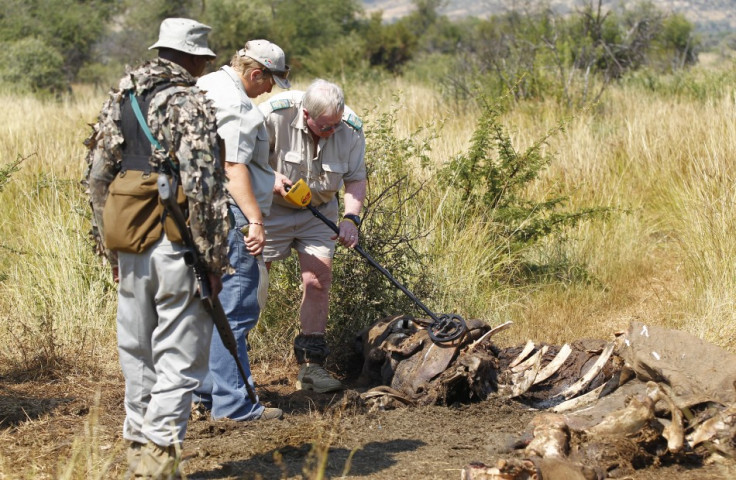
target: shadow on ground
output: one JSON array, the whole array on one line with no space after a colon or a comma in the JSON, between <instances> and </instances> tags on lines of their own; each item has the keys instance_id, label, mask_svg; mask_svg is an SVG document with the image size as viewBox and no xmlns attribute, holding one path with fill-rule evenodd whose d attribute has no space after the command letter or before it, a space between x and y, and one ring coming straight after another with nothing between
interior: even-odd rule
<instances>
[{"instance_id":1,"label":"shadow on ground","mask_svg":"<svg viewBox=\"0 0 736 480\"><path fill-rule=\"evenodd\" d=\"M298 447L287 446L264 453L243 461L225 462L217 470L193 472L187 477L191 479L216 479L225 478L252 479L287 478L300 477L303 473L317 472L320 468L318 455L314 452L312 444L303 444ZM404 452L413 451L427 444L419 440L400 439L383 442L372 442L353 452L343 448L330 448L327 454L327 463L324 467L324 478L340 477L348 473L352 476L368 476L385 470L397 464L396 455Z\"/></svg>"}]
</instances>

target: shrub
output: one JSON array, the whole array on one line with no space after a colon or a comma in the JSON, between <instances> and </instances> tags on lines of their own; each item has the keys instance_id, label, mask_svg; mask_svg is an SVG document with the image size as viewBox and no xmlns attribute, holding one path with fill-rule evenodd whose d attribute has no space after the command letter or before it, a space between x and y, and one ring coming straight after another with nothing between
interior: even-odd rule
<instances>
[{"instance_id":1,"label":"shrub","mask_svg":"<svg viewBox=\"0 0 736 480\"><path fill-rule=\"evenodd\" d=\"M6 89L17 92L50 93L59 93L65 91L68 86L63 74L63 67L64 61L61 54L41 39L29 37L19 40L0 43L0 81Z\"/></svg>"},{"instance_id":2,"label":"shrub","mask_svg":"<svg viewBox=\"0 0 736 480\"><path fill-rule=\"evenodd\" d=\"M26 159L19 155L17 159L11 163L7 164L0 165L0 192L2 192L5 186L10 180L12 175L20 169L20 163Z\"/></svg>"},{"instance_id":3,"label":"shrub","mask_svg":"<svg viewBox=\"0 0 736 480\"><path fill-rule=\"evenodd\" d=\"M565 210L567 197L562 193L541 198L532 198L528 193L529 187L540 175L553 159L551 154L542 150L548 139L562 129L563 125L551 130L524 151L516 151L509 134L500 121L501 108L481 98L482 111L473 134L470 147L466 152L455 157L441 170L440 175L450 189L458 192L456 201L463 206L456 209L458 217L454 220L460 230L472 223L484 223L489 234L488 242L495 246L489 250L506 253L495 260L502 265L489 265L488 270L495 273L497 283L516 283L534 280L540 272L544 275L555 274L553 266L532 263L527 252L546 238L576 224L584 219L604 216L610 210L605 207L595 207L576 210ZM555 267L569 270L565 264Z\"/></svg>"}]
</instances>

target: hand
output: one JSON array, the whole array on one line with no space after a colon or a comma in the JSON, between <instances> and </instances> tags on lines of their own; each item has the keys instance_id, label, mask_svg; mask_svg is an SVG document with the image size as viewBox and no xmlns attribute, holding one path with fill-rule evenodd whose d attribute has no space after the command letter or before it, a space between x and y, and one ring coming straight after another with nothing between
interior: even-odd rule
<instances>
[{"instance_id":1,"label":"hand","mask_svg":"<svg viewBox=\"0 0 736 480\"><path fill-rule=\"evenodd\" d=\"M353 222L344 219L340 222L339 227L339 234L332 237L333 240L338 240L341 245L351 248L353 248L358 245L359 241L359 233L358 229Z\"/></svg>"},{"instance_id":2,"label":"hand","mask_svg":"<svg viewBox=\"0 0 736 480\"><path fill-rule=\"evenodd\" d=\"M245 245L251 255L256 256L262 253L265 242L265 230L262 224L256 223L252 223L248 225L247 232L244 237Z\"/></svg>"},{"instance_id":3,"label":"hand","mask_svg":"<svg viewBox=\"0 0 736 480\"><path fill-rule=\"evenodd\" d=\"M273 192L285 197L287 193L286 186L291 186L292 184L291 180L287 177L279 172L275 172L275 178Z\"/></svg>"},{"instance_id":4,"label":"hand","mask_svg":"<svg viewBox=\"0 0 736 480\"><path fill-rule=\"evenodd\" d=\"M114 265L113 267L112 265L112 274L113 282L115 283L119 283L119 269L118 265Z\"/></svg>"}]
</instances>

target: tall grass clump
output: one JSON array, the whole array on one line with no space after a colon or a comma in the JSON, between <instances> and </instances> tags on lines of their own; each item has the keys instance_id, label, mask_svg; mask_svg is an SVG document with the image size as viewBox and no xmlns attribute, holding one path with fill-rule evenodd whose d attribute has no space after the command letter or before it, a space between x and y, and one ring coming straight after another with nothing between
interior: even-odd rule
<instances>
[{"instance_id":1,"label":"tall grass clump","mask_svg":"<svg viewBox=\"0 0 736 480\"><path fill-rule=\"evenodd\" d=\"M99 260L93 256L88 239L89 219L87 200L79 183L83 161L83 147L80 142L86 128L85 122L95 116L88 101L51 102L25 97L6 97L2 99L7 108L0 113L2 158L24 158L23 162L16 165L0 194L4 207L0 213L0 250L0 318L0 362L5 373L34 376L79 370L89 371L110 361L114 345L114 288Z\"/></svg>"},{"instance_id":2,"label":"tall grass clump","mask_svg":"<svg viewBox=\"0 0 736 480\"><path fill-rule=\"evenodd\" d=\"M683 327L711 341L733 350L736 346L736 314L734 309L736 294L736 179L733 171L734 152L736 148L736 121L733 116L734 101L728 94L719 100L689 106L699 110L699 121L682 126L680 147L686 154L673 160L672 169L665 184L656 192L661 196L661 219L670 225L679 248L690 287L687 292L689 308L683 319Z\"/></svg>"}]
</instances>

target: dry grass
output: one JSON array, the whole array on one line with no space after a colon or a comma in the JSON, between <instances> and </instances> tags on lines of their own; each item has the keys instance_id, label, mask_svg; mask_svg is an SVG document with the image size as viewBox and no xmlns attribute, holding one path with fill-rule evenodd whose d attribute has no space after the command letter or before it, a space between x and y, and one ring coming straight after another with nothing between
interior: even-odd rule
<instances>
[{"instance_id":1,"label":"dry grass","mask_svg":"<svg viewBox=\"0 0 736 480\"><path fill-rule=\"evenodd\" d=\"M651 95L632 88L612 88L599 105L578 114L548 144L557 157L541 180L533 185L529 194L541 196L552 191L569 194L571 206L604 205L618 209L607 222L584 223L529 253L537 258L564 258L572 264L586 265L590 281L573 283L563 281L523 288L498 288L487 277L502 252L492 250L485 227L477 223L463 230L449 222L448 199L452 192L432 181L434 202L414 207L432 233L417 248L432 254L434 261L425 272L439 281L438 311L451 311L496 323L512 319L516 326L500 335L501 343L520 343L528 338L554 343L585 337L606 337L635 319L681 328L736 352L736 216L733 168L736 137L733 96L728 94L705 102ZM0 95L5 108L0 113L0 164L5 165L19 157L27 158L0 194L0 360L3 374L33 375L46 370L58 373L60 367L89 371L96 369L116 371L114 316L116 296L106 267L93 257L87 238L88 208L79 181L85 168L82 141L104 98L100 93L80 89L75 97L56 103ZM349 104L357 111L386 110L399 101L397 133L404 136L435 121L440 138L433 142L432 160L437 167L465 149L475 124L476 111L451 105L430 90L395 80L349 93ZM564 120L554 104L543 103L516 109L503 117L521 150ZM63 478L86 478L90 475L104 476L107 459L84 449L82 441L95 442L93 418L73 448L74 457L59 467ZM274 350L273 362L290 354L284 332L255 332L256 350L260 335L283 339L282 350ZM13 459L0 458L0 472L11 471ZM11 478L31 478L43 472L27 471ZM319 475L320 463L312 463L312 474ZM431 181L432 169L420 173Z\"/></svg>"},{"instance_id":2,"label":"dry grass","mask_svg":"<svg viewBox=\"0 0 736 480\"><path fill-rule=\"evenodd\" d=\"M569 195L571 206L604 205L619 209L607 223L584 223L532 254L539 258L564 257L572 264L586 265L593 281L586 285L551 284L530 289L499 289L486 279L501 252L491 250L482 224L461 230L449 222L445 199L452 194L431 178L432 168L421 172L433 190L433 205L416 205L416 213L433 232L420 247L436 259L426 272L439 280L437 311L450 311L495 322L512 318L518 326L505 335L508 343L535 337L554 342L621 328L633 316L688 329L731 349L732 310L734 241L732 233L730 163L735 141L731 97L727 95L708 102L655 96L630 88L610 90L600 104L567 120L553 103L526 105L503 117L519 150L524 148L564 121L567 129L551 138L548 148L557 155L546 174L529 190L532 196L561 191ZM77 182L84 170L82 141L103 99L102 93L79 89L76 96L61 103L43 102L28 98L2 97L8 108L0 112L3 158L27 157L2 194L5 207L0 220L2 242L0 315L7 321L0 337L0 356L17 364L33 365L33 352L23 351L21 339L44 337L36 346L59 358L85 356L91 359L114 348L114 295L105 270L88 254L86 201ZM398 105L397 136L407 136L422 126L437 130L431 158L438 167L466 148L478 111L448 103L428 88L408 84L398 79L348 92L351 106L358 112L385 111ZM672 283L670 287L651 287L664 282Z\"/></svg>"},{"instance_id":3,"label":"dry grass","mask_svg":"<svg viewBox=\"0 0 736 480\"><path fill-rule=\"evenodd\" d=\"M25 158L1 194L4 208L0 218L0 319L0 358L6 370L33 375L62 363L68 368L91 369L114 362L114 293L102 267L92 255L87 239L88 209L80 183L84 161L82 141L88 130L87 123L94 119L94 110L102 104L100 98L80 97L59 103L44 102L29 98L0 97L7 108L0 112L0 159Z\"/></svg>"}]
</instances>

